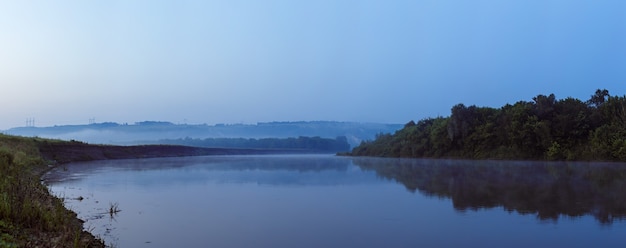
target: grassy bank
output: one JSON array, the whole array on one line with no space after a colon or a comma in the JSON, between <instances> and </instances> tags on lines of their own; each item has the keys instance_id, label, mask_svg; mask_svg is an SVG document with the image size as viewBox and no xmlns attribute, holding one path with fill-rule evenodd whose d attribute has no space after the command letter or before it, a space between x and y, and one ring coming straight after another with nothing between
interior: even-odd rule
<instances>
[{"instance_id":1,"label":"grassy bank","mask_svg":"<svg viewBox=\"0 0 626 248\"><path fill-rule=\"evenodd\" d=\"M63 205L63 200L53 196L44 185L40 184L40 175L48 169L48 162L41 156L39 146L44 143L63 143L58 141L0 135L0 247L104 247L104 243L96 238L91 234L83 230L82 222L76 218L76 214L66 209Z\"/></svg>"}]
</instances>

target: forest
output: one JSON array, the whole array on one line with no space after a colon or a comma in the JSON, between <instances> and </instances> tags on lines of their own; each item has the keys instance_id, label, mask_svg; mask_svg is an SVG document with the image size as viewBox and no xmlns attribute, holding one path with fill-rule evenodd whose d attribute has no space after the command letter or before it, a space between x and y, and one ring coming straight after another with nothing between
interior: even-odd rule
<instances>
[{"instance_id":1,"label":"forest","mask_svg":"<svg viewBox=\"0 0 626 248\"><path fill-rule=\"evenodd\" d=\"M533 96L532 101L519 101L514 104L507 104L499 108L458 105L453 106L449 117L426 118L417 122L411 121L393 134L378 134L374 140L362 142L359 146L355 147L349 155L361 156L433 158L494 159L615 161L626 161L626 96L611 96L607 89L598 89L586 102L572 97L557 100L554 94Z\"/></svg>"}]
</instances>

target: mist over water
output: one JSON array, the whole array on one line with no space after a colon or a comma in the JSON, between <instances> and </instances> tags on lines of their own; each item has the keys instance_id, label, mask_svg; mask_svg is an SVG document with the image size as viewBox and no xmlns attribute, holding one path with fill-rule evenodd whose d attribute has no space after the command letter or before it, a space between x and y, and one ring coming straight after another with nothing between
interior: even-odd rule
<instances>
[{"instance_id":1,"label":"mist over water","mask_svg":"<svg viewBox=\"0 0 626 248\"><path fill-rule=\"evenodd\" d=\"M418 247L621 247L626 226L623 187L626 182L620 175L626 175L624 165L600 163L548 163L362 158L337 157L328 155L272 155L268 156L222 156L103 161L71 164L46 174L46 181L53 192L65 198L67 206L86 220L85 227L104 238L108 243L126 247ZM112 202L123 211L112 215L106 212Z\"/></svg>"}]
</instances>

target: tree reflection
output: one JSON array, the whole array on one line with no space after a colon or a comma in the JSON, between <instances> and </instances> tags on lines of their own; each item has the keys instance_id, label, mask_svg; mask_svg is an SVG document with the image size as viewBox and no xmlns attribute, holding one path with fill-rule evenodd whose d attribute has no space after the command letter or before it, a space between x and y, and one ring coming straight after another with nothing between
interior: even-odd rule
<instances>
[{"instance_id":1,"label":"tree reflection","mask_svg":"<svg viewBox=\"0 0 626 248\"><path fill-rule=\"evenodd\" d=\"M363 170L373 170L381 177L402 183L411 192L418 191L429 196L451 198L454 208L459 211L475 210L483 208L501 207L507 211L523 214L535 214L542 220L558 220L560 216L574 216L593 215L600 223L609 224L616 220L626 219L626 165L613 163L532 162L447 160L354 158L353 162Z\"/></svg>"}]
</instances>

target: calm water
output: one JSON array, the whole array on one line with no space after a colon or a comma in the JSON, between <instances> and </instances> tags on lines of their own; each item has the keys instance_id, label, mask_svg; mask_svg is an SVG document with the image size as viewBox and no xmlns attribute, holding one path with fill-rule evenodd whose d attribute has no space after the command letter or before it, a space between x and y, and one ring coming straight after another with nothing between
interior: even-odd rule
<instances>
[{"instance_id":1,"label":"calm water","mask_svg":"<svg viewBox=\"0 0 626 248\"><path fill-rule=\"evenodd\" d=\"M105 161L71 164L46 174L46 181L54 194L65 198L66 206L77 212L80 218L86 220L84 227L117 247L623 247L626 242L626 165L603 163L546 163L482 161L424 160L337 157L326 155L284 155L278 156L227 156ZM121 212L112 215L107 212L111 204L117 204Z\"/></svg>"}]
</instances>

